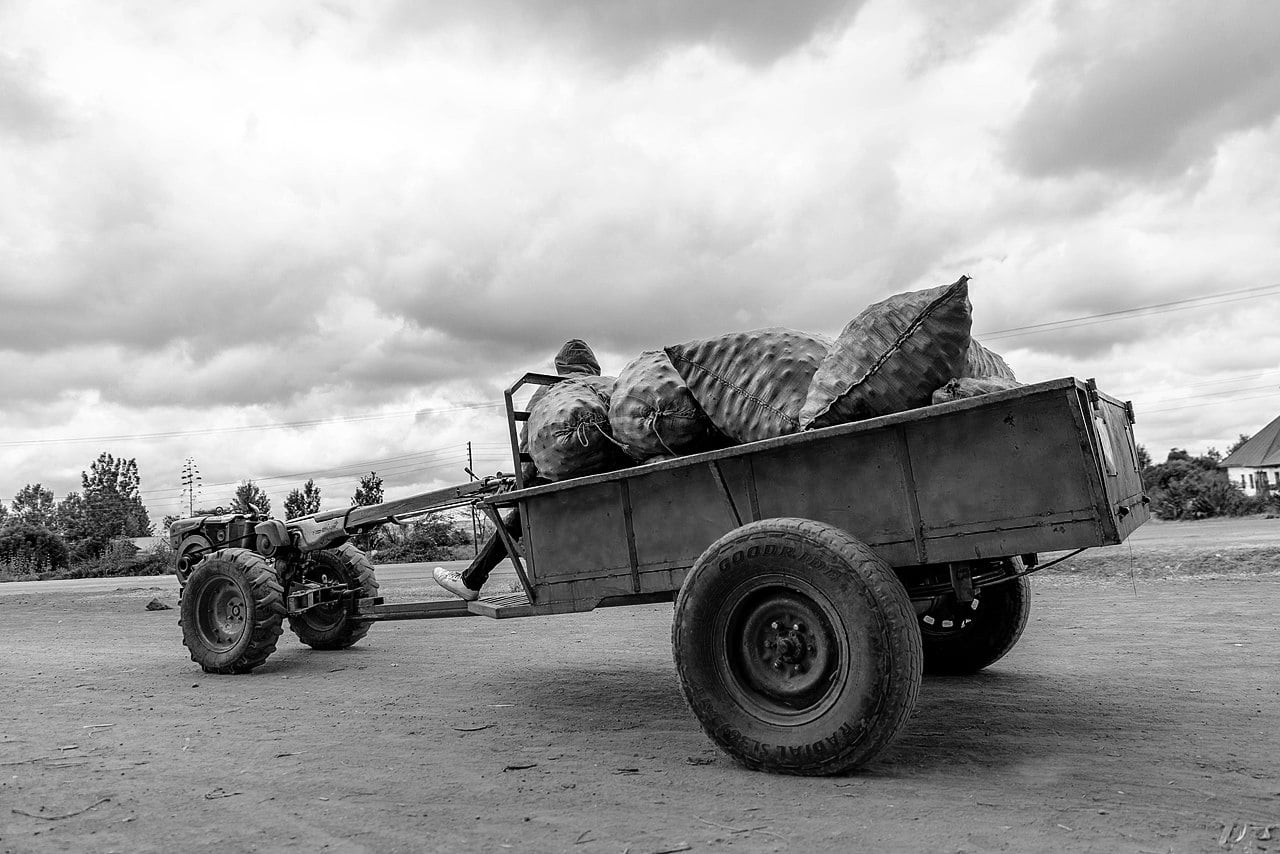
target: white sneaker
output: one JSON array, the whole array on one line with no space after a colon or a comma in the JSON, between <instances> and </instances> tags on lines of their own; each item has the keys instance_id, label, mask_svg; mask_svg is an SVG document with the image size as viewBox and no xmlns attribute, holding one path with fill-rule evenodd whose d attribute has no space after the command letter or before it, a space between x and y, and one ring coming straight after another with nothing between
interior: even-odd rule
<instances>
[{"instance_id":1,"label":"white sneaker","mask_svg":"<svg viewBox=\"0 0 1280 854\"><path fill-rule=\"evenodd\" d=\"M463 583L460 571L446 569L442 567L436 567L433 571L434 579L440 586L467 601L473 601L479 599L479 591L470 589Z\"/></svg>"}]
</instances>

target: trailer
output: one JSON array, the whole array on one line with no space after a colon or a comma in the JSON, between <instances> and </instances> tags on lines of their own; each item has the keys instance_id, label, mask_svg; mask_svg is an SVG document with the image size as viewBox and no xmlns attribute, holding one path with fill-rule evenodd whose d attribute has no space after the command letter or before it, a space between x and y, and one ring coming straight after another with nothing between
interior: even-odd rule
<instances>
[{"instance_id":1,"label":"trailer","mask_svg":"<svg viewBox=\"0 0 1280 854\"><path fill-rule=\"evenodd\" d=\"M747 767L792 774L839 774L863 764L887 746L911 714L925 673L974 673L1003 657L1021 637L1031 605L1028 575L1052 565L1038 555L1120 543L1150 516L1140 479L1131 405L1100 392L1094 382L1065 378L958 401L557 483L527 484L516 399L527 386L552 384L560 378L528 373L505 392L513 471L428 494L294 520L198 518L174 524L175 548L189 560L180 606L185 645L207 672L245 673L267 660L286 621L304 643L321 650L350 647L377 621L482 616L500 619L587 612L603 607L674 602L672 651L684 697L709 738ZM391 603L380 598L371 562L348 541L358 531L442 509L471 505L488 514L519 579L520 592L463 600Z\"/></svg>"}]
</instances>

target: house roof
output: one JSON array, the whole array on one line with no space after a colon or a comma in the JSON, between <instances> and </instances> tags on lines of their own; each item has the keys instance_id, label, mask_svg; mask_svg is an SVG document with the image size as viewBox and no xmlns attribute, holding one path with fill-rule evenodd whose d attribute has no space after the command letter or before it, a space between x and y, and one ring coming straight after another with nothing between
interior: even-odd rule
<instances>
[{"instance_id":1,"label":"house roof","mask_svg":"<svg viewBox=\"0 0 1280 854\"><path fill-rule=\"evenodd\" d=\"M1280 417L1277 417L1251 438L1219 463L1219 467L1252 467L1280 465Z\"/></svg>"}]
</instances>

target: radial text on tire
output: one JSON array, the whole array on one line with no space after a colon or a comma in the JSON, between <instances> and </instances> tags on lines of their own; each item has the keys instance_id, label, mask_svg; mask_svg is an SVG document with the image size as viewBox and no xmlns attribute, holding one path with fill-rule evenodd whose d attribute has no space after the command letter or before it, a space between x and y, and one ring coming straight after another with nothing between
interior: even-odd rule
<instances>
[{"instance_id":1,"label":"radial text on tire","mask_svg":"<svg viewBox=\"0 0 1280 854\"><path fill-rule=\"evenodd\" d=\"M343 603L330 603L289 618L289 626L302 643L319 650L337 650L349 647L365 636L371 627L370 621L353 620ZM304 580L325 583L342 582L360 598L377 596L379 587L372 564L365 553L349 543L316 553L303 573Z\"/></svg>"},{"instance_id":2,"label":"radial text on tire","mask_svg":"<svg viewBox=\"0 0 1280 854\"><path fill-rule=\"evenodd\" d=\"M196 566L181 593L180 618L184 642L194 660L207 672L225 674L246 673L265 662L275 649L282 627L284 611L281 588L271 565L264 557L246 549L232 548L215 551Z\"/></svg>"},{"instance_id":3,"label":"radial text on tire","mask_svg":"<svg viewBox=\"0 0 1280 854\"><path fill-rule=\"evenodd\" d=\"M1029 578L1021 577L978 588L973 603L961 607L953 594L937 597L927 604L919 615L926 673L939 675L962 675L975 673L999 660L1013 648L1020 638L1028 621L1031 604L1031 584ZM1023 569L1017 558L1006 561L1007 571L1012 573Z\"/></svg>"},{"instance_id":4,"label":"radial text on tire","mask_svg":"<svg viewBox=\"0 0 1280 854\"><path fill-rule=\"evenodd\" d=\"M839 529L811 520L780 518L752 522L720 538L699 557L678 594L673 627L673 652L684 696L705 731L721 748L750 768L793 774L816 775L842 773L868 761L890 743L914 708L923 673L919 626L908 596L893 570L868 547Z\"/></svg>"}]
</instances>

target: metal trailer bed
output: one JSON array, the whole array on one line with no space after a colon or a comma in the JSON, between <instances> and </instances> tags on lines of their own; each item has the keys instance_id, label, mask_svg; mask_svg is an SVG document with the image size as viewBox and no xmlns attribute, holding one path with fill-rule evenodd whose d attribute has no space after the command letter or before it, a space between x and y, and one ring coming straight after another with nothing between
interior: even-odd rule
<instances>
[{"instance_id":1,"label":"metal trailer bed","mask_svg":"<svg viewBox=\"0 0 1280 854\"><path fill-rule=\"evenodd\" d=\"M496 617L575 611L673 598L701 554L714 540L748 522L784 516L815 520L850 533L895 568L901 569L1118 544L1149 517L1132 433L1133 407L1099 391L1093 381L1065 378L930 407L568 481L520 489L484 499L486 507L520 509L523 541L505 543L528 594L524 602L505 597L472 605L474 611ZM525 414L514 409L513 395L522 385L551 378L529 374L506 392L512 425ZM513 442L517 472L526 459Z\"/></svg>"},{"instance_id":2,"label":"metal trailer bed","mask_svg":"<svg viewBox=\"0 0 1280 854\"><path fill-rule=\"evenodd\" d=\"M468 616L527 617L674 600L673 653L685 697L708 736L747 767L797 774L837 774L866 762L886 746L905 723L916 700L923 672L971 673L989 665L1013 648L1026 625L1030 602L1028 575L1039 568L1038 554L1118 544L1149 517L1132 430L1133 407L1071 377L891 415L551 484L526 485L517 427L529 414L516 408L515 397L526 386L556 383L562 378L528 373L505 392L515 473L368 508L353 508L296 520L256 522L253 549L227 548L228 536L189 519L180 524L192 541L204 540L183 596L184 643L210 672L247 672L271 654L283 615L303 642L322 650L350 646L376 621ZM519 578L523 592L463 600L389 604L377 596L372 565L346 539L379 523L471 503L490 516ZM516 513L520 537L507 529Z\"/></svg>"}]
</instances>

